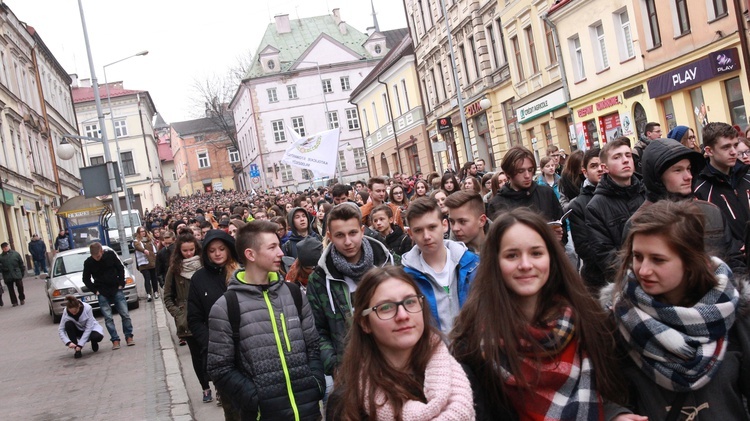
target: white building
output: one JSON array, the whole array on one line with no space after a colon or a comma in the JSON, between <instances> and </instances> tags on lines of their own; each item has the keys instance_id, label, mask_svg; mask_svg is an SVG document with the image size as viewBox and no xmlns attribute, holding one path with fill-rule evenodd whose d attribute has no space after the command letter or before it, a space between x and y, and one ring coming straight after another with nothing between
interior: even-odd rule
<instances>
[{"instance_id":1,"label":"white building","mask_svg":"<svg viewBox=\"0 0 750 421\"><path fill-rule=\"evenodd\" d=\"M106 115L106 127L112 161L117 161L117 146L119 142L121 172L125 177L128 188L132 189L135 203L131 207L141 211L165 204L164 187L155 130L152 124L153 118L157 111L148 91L124 89L122 82L111 82L109 86L112 109L112 116ZM83 136L100 137L100 131L94 99L94 92L89 79L74 79L72 93L80 131ZM93 141L84 142L84 161L86 166L103 164L105 160L102 143ZM105 84L100 84L99 88L103 108L109 112ZM105 203L110 202L110 198L104 198ZM126 209L123 201L122 209ZM124 192L119 197L124 198Z\"/></svg>"},{"instance_id":2,"label":"white building","mask_svg":"<svg viewBox=\"0 0 750 421\"><path fill-rule=\"evenodd\" d=\"M367 178L367 161L356 107L348 102L352 89L357 86L388 51L389 43L388 34L374 31L369 37L343 22L338 9L333 9L333 14L290 21L288 15L275 16L275 22L269 25L255 55L255 60L230 104L236 126L243 169L239 182L239 189L286 187L306 187L313 183L311 173L280 163L282 156L292 140L290 134L291 129L303 136L338 127L341 131L338 154L344 183ZM328 180L316 180L316 184L322 184Z\"/></svg>"}]
</instances>

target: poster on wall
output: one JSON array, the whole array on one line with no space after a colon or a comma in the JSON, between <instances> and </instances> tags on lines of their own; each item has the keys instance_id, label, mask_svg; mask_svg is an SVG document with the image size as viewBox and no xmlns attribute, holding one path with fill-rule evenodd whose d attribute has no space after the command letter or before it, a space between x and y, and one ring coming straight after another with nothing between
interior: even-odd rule
<instances>
[{"instance_id":1,"label":"poster on wall","mask_svg":"<svg viewBox=\"0 0 750 421\"><path fill-rule=\"evenodd\" d=\"M704 128L709 122L707 114L707 109L704 103L701 103L700 107L696 107L694 108L694 112L697 118L697 121L702 125L700 126Z\"/></svg>"},{"instance_id":2,"label":"poster on wall","mask_svg":"<svg viewBox=\"0 0 750 421\"><path fill-rule=\"evenodd\" d=\"M600 117L600 124L604 137L606 143L613 140L618 137L622 136L623 134L622 128L620 124L620 119L619 114L615 114L617 113Z\"/></svg>"},{"instance_id":3,"label":"poster on wall","mask_svg":"<svg viewBox=\"0 0 750 421\"><path fill-rule=\"evenodd\" d=\"M633 121L628 113L620 113L620 119L622 130L622 136L634 136L634 126Z\"/></svg>"},{"instance_id":4,"label":"poster on wall","mask_svg":"<svg viewBox=\"0 0 750 421\"><path fill-rule=\"evenodd\" d=\"M580 122L576 124L577 141L580 149L581 148L586 150L592 147L587 135L584 127L584 123Z\"/></svg>"}]
</instances>

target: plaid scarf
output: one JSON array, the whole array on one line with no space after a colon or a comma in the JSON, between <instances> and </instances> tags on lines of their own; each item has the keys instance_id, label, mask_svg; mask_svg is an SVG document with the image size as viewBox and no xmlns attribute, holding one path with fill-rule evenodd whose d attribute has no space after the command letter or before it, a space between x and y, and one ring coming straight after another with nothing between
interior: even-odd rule
<instances>
[{"instance_id":1,"label":"plaid scarf","mask_svg":"<svg viewBox=\"0 0 750 421\"><path fill-rule=\"evenodd\" d=\"M641 288L634 274L630 272L624 287L613 300L615 316L620 330L630 347L629 354L641 371L662 387L675 392L684 392L698 390L709 382L722 362L727 346L728 333L734 322L740 295L730 280L731 270L722 262L716 270L717 285L712 289L692 307L673 306L656 300Z\"/></svg>"},{"instance_id":2,"label":"plaid scarf","mask_svg":"<svg viewBox=\"0 0 750 421\"><path fill-rule=\"evenodd\" d=\"M531 385L531 389L519 388L517 378L504 367L501 367L501 374L506 385L509 399L513 404L521 419L545 421L558 420L582 420L599 421L604 420L603 401L596 389L592 363L576 338L575 319L572 308L564 306L557 318L550 320L543 328L527 327L531 337L537 343L533 345L527 341L520 341L522 356L521 366L522 374ZM539 356L539 345L544 349L544 353Z\"/></svg>"}]
</instances>

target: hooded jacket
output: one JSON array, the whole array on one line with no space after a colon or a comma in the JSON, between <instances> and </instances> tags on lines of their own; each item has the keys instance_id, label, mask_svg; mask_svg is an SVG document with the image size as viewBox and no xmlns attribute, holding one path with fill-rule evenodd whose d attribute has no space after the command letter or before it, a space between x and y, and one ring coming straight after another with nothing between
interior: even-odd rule
<instances>
[{"instance_id":1,"label":"hooded jacket","mask_svg":"<svg viewBox=\"0 0 750 421\"><path fill-rule=\"evenodd\" d=\"M295 207L287 214L288 224L290 228L290 238L283 244L282 249L285 255L297 259L297 244L308 236L312 236L319 240L321 240L320 236L313 230L313 218L303 207ZM299 234L294 227L294 214L298 211L304 212L308 220L307 235L304 236Z\"/></svg>"},{"instance_id":2,"label":"hooded jacket","mask_svg":"<svg viewBox=\"0 0 750 421\"><path fill-rule=\"evenodd\" d=\"M323 252L316 268L309 280L306 293L315 319L315 324L320 336L320 351L326 374L331 375L343 356L346 343L346 337L350 328L353 316L352 296L342 274L334 267L331 251L333 244L329 244ZM385 246L377 240L364 236L362 241L368 241L373 250L375 267L381 267L387 264L393 264L393 259Z\"/></svg>"},{"instance_id":3,"label":"hooded jacket","mask_svg":"<svg viewBox=\"0 0 750 421\"><path fill-rule=\"evenodd\" d=\"M208 327L209 315L212 307L218 298L222 296L226 290L226 274L223 266L219 267L212 263L208 256L207 246L213 241L218 239L226 244L232 257L237 261L238 257L234 244L234 239L228 234L221 230L210 230L203 241L202 254L203 267L196 272L191 279L188 296L188 310L187 317L188 327L193 336L205 351L208 345L209 338Z\"/></svg>"},{"instance_id":4,"label":"hooded jacket","mask_svg":"<svg viewBox=\"0 0 750 421\"><path fill-rule=\"evenodd\" d=\"M675 140L669 139L663 139L656 142L652 142L644 151L642 162L643 182L646 188L647 201L643 203L642 208L661 200L692 200L704 215L704 237L706 250L725 261L733 271L745 273L746 267L740 250L743 244L733 239L731 230L720 210L716 205L702 200L696 200L693 193L686 197L669 193L662 181L662 176L667 169L679 161L689 158L691 165L691 171L696 178L705 165L705 160L701 154L691 150ZM631 220L627 221L623 236L623 240L629 230Z\"/></svg>"},{"instance_id":5,"label":"hooded jacket","mask_svg":"<svg viewBox=\"0 0 750 421\"><path fill-rule=\"evenodd\" d=\"M631 176L631 184L627 186L621 186L612 181L608 174L604 174L596 188L594 195L586 207L585 220L589 230L589 244L590 252L595 256L594 263L605 276L605 281L609 282L613 280L615 270L612 266L616 260L616 254L621 245L625 223L638 209L645 200L645 188L642 182L635 176Z\"/></svg>"},{"instance_id":6,"label":"hooded jacket","mask_svg":"<svg viewBox=\"0 0 750 421\"><path fill-rule=\"evenodd\" d=\"M239 330L239 350L241 367L237 366L235 345L225 297L220 297L210 311L207 367L208 373L224 396L229 396L240 409L242 420L316 420L320 418L320 403L326 387L320 355L319 340L310 306L306 299L302 297L302 315L298 313L292 294L285 282L279 280L275 273L269 274L269 284L259 285L245 283L245 270L237 270L227 289L236 292L240 311Z\"/></svg>"},{"instance_id":7,"label":"hooded jacket","mask_svg":"<svg viewBox=\"0 0 750 421\"><path fill-rule=\"evenodd\" d=\"M444 333L449 333L453 325L453 321L458 314L467 297L479 263L479 257L473 253L462 243L444 239L444 246L450 250L450 261L445 263L454 271L452 278L456 283L451 285L449 296L432 276L428 275L421 258L422 252L417 245L402 257L402 263L406 272L413 277L430 306L430 310L439 329Z\"/></svg>"},{"instance_id":8,"label":"hooded jacket","mask_svg":"<svg viewBox=\"0 0 750 421\"><path fill-rule=\"evenodd\" d=\"M735 166L728 175L722 173L707 162L705 167L694 181L694 193L697 198L714 204L719 207L729 225L734 239L740 242L744 241L746 223L750 220L750 177L747 173L749 167L738 160Z\"/></svg>"}]
</instances>

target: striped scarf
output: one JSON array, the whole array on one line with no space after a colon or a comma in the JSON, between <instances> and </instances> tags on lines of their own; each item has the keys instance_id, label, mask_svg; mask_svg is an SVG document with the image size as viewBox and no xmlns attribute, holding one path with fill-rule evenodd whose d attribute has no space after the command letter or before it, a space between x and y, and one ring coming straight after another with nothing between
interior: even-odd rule
<instances>
[{"instance_id":1,"label":"striped scarf","mask_svg":"<svg viewBox=\"0 0 750 421\"><path fill-rule=\"evenodd\" d=\"M677 392L684 392L698 390L709 382L722 362L727 346L727 337L734 322L739 301L739 294L730 279L733 272L722 262L716 270L717 285L712 289L692 307L675 306L657 301L640 287L634 273L630 273L622 291L618 291L613 299L614 312L620 330L630 347L629 354L641 371L663 388Z\"/></svg>"}]
</instances>

